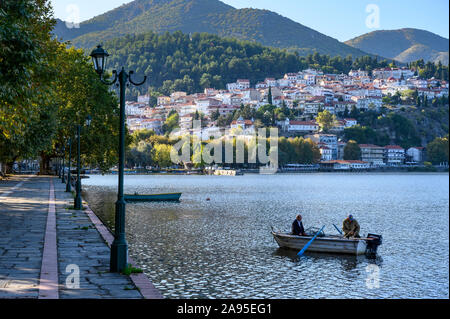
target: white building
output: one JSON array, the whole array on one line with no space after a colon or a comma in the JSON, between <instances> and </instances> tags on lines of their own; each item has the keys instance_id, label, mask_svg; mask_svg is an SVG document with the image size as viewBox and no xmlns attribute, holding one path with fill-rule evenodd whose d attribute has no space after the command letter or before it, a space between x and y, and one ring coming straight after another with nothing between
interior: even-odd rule
<instances>
[{"instance_id":1,"label":"white building","mask_svg":"<svg viewBox=\"0 0 450 319\"><path fill-rule=\"evenodd\" d=\"M406 153L409 158L410 161L417 163L422 163L424 160L424 147L412 147L408 149Z\"/></svg>"},{"instance_id":2,"label":"white building","mask_svg":"<svg viewBox=\"0 0 450 319\"><path fill-rule=\"evenodd\" d=\"M324 161L320 163L321 168L331 169L338 170L354 170L369 169L370 167L369 163L363 161L355 160L333 160L329 161Z\"/></svg>"},{"instance_id":3,"label":"white building","mask_svg":"<svg viewBox=\"0 0 450 319\"><path fill-rule=\"evenodd\" d=\"M287 118L283 124L282 125L283 130L289 132L310 133L314 133L319 131L319 126L316 122L312 121L291 121Z\"/></svg>"},{"instance_id":4,"label":"white building","mask_svg":"<svg viewBox=\"0 0 450 319\"><path fill-rule=\"evenodd\" d=\"M384 155L385 151L384 147L379 146L371 144L360 144L359 146L361 150L361 160L370 163L370 165L375 167L384 166Z\"/></svg>"},{"instance_id":5,"label":"white building","mask_svg":"<svg viewBox=\"0 0 450 319\"><path fill-rule=\"evenodd\" d=\"M142 95L137 98L138 103L143 103L147 105L149 104L150 100L150 95L148 94L144 95Z\"/></svg>"},{"instance_id":6,"label":"white building","mask_svg":"<svg viewBox=\"0 0 450 319\"><path fill-rule=\"evenodd\" d=\"M382 106L382 98L378 97L369 97L357 96L353 96L352 99L356 104L356 108L361 109L370 109L379 110Z\"/></svg>"},{"instance_id":7,"label":"white building","mask_svg":"<svg viewBox=\"0 0 450 319\"><path fill-rule=\"evenodd\" d=\"M241 117L240 116L237 120L232 122L230 126L231 129L238 130L242 133L245 134L251 134L255 133L255 131L254 124L252 120L245 120Z\"/></svg>"},{"instance_id":8,"label":"white building","mask_svg":"<svg viewBox=\"0 0 450 319\"><path fill-rule=\"evenodd\" d=\"M391 166L400 165L404 163L405 159L405 150L401 147L397 145L389 145L384 147L384 161L387 165Z\"/></svg>"},{"instance_id":9,"label":"white building","mask_svg":"<svg viewBox=\"0 0 450 319\"><path fill-rule=\"evenodd\" d=\"M350 127L354 126L358 124L357 120L352 118L346 118L344 119L345 125L345 127Z\"/></svg>"}]
</instances>

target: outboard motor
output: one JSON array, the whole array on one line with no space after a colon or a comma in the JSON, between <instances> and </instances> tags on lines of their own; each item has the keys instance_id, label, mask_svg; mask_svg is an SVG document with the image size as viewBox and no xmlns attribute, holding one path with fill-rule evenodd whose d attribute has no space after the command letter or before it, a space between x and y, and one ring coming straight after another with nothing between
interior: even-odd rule
<instances>
[{"instance_id":1,"label":"outboard motor","mask_svg":"<svg viewBox=\"0 0 450 319\"><path fill-rule=\"evenodd\" d=\"M375 258L376 256L378 246L382 244L382 235L370 234L367 235L368 240L366 240L367 245L366 248L366 255L371 258Z\"/></svg>"}]
</instances>

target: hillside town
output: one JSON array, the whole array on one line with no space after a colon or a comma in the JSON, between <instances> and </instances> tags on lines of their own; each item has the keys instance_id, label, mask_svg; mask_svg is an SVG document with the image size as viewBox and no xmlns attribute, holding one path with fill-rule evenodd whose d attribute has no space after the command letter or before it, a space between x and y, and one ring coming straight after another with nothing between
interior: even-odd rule
<instances>
[{"instance_id":1,"label":"hillside town","mask_svg":"<svg viewBox=\"0 0 450 319\"><path fill-rule=\"evenodd\" d=\"M320 149L321 157L321 166L333 169L364 169L377 167L422 164L426 159L425 149L420 145L406 149L396 145L376 145L360 144L361 156L360 160L344 161L344 150L346 143L341 137L343 130L359 124L356 119L349 117L350 110L379 110L384 107L383 98L397 95L409 90L415 91L419 97L429 100L448 96L448 82L434 79L424 79L417 76L413 70L406 68L384 68L373 70L370 77L368 71L352 70L347 74L325 74L319 70L309 69L296 73L286 73L282 79L266 78L264 82L252 83L246 79L239 79L234 83L229 83L226 90L207 88L204 92L189 95L185 92L175 92L168 96L158 96L156 106L150 106L150 95L139 96L136 101L126 101L127 126L130 132L141 130L152 130L157 134L167 133L164 128L165 121L171 114L178 113L178 129L174 135L194 134L205 140L218 134L225 135L237 130L244 135L253 135L262 124L252 119L245 119L241 116L224 126L217 118L233 115L245 105L256 110L267 104L291 110L295 117L275 121L282 137L302 136L312 139ZM321 111L326 111L337 117L332 127L325 135L316 120ZM193 128L193 119L202 119L202 129Z\"/></svg>"}]
</instances>

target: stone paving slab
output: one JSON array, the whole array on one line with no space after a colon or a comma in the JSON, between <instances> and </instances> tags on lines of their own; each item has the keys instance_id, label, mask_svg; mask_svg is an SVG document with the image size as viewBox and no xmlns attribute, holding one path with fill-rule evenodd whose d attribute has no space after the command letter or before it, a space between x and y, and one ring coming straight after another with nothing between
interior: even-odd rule
<instances>
[{"instance_id":1,"label":"stone paving slab","mask_svg":"<svg viewBox=\"0 0 450 319\"><path fill-rule=\"evenodd\" d=\"M60 286L60 299L71 298L109 298L132 299L142 299L143 297L129 276L115 273L109 273L109 262L110 250L108 246L104 241L84 210L78 211L71 209L73 206L73 197L71 193L66 193L64 184L55 182L56 210L56 220L58 236L58 266L60 270L59 282ZM73 268L79 269L79 288L72 289L66 285L66 280L74 273ZM69 285L74 282L69 281Z\"/></svg>"},{"instance_id":2,"label":"stone paving slab","mask_svg":"<svg viewBox=\"0 0 450 319\"><path fill-rule=\"evenodd\" d=\"M6 180L0 180L0 298L44 298L77 299L118 298L123 299L162 298L159 293L144 274L134 274L130 276L109 272L110 245L112 235L87 206L81 211L73 210L73 194L65 192L65 186L57 177L35 176L14 176ZM55 238L55 245L48 245ZM78 287L73 283L80 283Z\"/></svg>"},{"instance_id":3,"label":"stone paving slab","mask_svg":"<svg viewBox=\"0 0 450 319\"><path fill-rule=\"evenodd\" d=\"M10 179L1 181L0 188L0 282L7 283L0 286L0 298L38 298L38 293L41 264L48 205L49 188L48 179L44 177L31 177L15 176ZM20 187L15 188L18 183L22 183Z\"/></svg>"}]
</instances>

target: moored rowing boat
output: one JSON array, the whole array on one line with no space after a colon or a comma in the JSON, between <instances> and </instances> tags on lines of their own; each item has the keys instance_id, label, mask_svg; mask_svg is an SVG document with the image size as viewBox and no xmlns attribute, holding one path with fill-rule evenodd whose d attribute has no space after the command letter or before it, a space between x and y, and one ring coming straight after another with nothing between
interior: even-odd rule
<instances>
[{"instance_id":1,"label":"moored rowing boat","mask_svg":"<svg viewBox=\"0 0 450 319\"><path fill-rule=\"evenodd\" d=\"M125 201L130 202L142 202L163 201L179 201L180 197L181 197L182 193L168 193L166 194L152 194L148 195L140 194L129 195L129 194L125 195Z\"/></svg>"}]
</instances>

